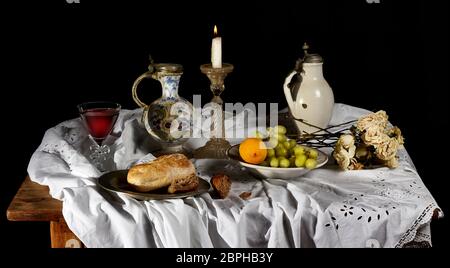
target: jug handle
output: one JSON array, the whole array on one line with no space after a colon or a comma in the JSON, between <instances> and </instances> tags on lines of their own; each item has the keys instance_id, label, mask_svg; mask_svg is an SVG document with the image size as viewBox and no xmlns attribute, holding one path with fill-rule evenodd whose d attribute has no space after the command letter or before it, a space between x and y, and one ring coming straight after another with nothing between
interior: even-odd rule
<instances>
[{"instance_id":1,"label":"jug handle","mask_svg":"<svg viewBox=\"0 0 450 268\"><path fill-rule=\"evenodd\" d=\"M153 78L153 71L148 71L141 75L134 81L132 89L132 94L133 100L137 103L139 107L146 107L147 105L139 99L138 95L137 94L137 90L138 86L143 79L149 78Z\"/></svg>"},{"instance_id":2,"label":"jug handle","mask_svg":"<svg viewBox=\"0 0 450 268\"><path fill-rule=\"evenodd\" d=\"M291 111L295 111L295 104L292 98L292 95L288 85L292 78L297 72L296 71L292 71L286 78L283 87L285 96L289 107Z\"/></svg>"}]
</instances>

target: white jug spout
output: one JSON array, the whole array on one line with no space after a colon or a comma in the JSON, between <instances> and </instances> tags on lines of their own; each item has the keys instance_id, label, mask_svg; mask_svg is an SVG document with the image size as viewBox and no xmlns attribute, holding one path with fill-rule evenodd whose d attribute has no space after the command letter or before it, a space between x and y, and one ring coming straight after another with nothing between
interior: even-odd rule
<instances>
[{"instance_id":1,"label":"white jug spout","mask_svg":"<svg viewBox=\"0 0 450 268\"><path fill-rule=\"evenodd\" d=\"M295 111L295 105L290 88L288 86L292 78L297 73L296 71L292 71L286 78L283 87L285 96L289 107L292 112Z\"/></svg>"}]
</instances>

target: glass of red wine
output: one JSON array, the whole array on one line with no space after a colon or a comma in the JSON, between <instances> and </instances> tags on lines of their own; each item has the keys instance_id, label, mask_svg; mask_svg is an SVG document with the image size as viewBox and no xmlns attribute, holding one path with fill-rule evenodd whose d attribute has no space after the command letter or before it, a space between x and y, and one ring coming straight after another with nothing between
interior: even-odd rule
<instances>
[{"instance_id":1,"label":"glass of red wine","mask_svg":"<svg viewBox=\"0 0 450 268\"><path fill-rule=\"evenodd\" d=\"M82 120L89 133L89 136L93 143L90 147L90 153L89 157L100 171L105 171L104 164L110 153L110 149L108 145L103 144L103 142L111 132L115 124L121 109L121 105L113 102L86 102L77 106Z\"/></svg>"}]
</instances>

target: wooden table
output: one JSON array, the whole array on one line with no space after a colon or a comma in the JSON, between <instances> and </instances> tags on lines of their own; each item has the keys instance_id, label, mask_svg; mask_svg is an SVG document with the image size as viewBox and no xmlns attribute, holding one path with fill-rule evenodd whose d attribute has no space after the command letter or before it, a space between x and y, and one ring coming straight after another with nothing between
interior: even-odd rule
<instances>
[{"instance_id":1,"label":"wooden table","mask_svg":"<svg viewBox=\"0 0 450 268\"><path fill-rule=\"evenodd\" d=\"M51 248L80 248L85 246L82 243L72 232L67 225L62 214L62 202L56 199L53 199L49 194L49 188L33 182L27 177L19 189L9 206L7 212L7 218L11 221L45 221L50 223Z\"/></svg>"}]
</instances>

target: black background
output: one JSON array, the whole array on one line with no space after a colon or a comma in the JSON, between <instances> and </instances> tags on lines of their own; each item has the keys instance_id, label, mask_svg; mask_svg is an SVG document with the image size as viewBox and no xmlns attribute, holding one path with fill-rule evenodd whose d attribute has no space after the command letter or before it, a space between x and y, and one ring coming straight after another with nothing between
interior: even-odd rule
<instances>
[{"instance_id":1,"label":"black background","mask_svg":"<svg viewBox=\"0 0 450 268\"><path fill-rule=\"evenodd\" d=\"M137 108L131 97L131 85L136 77L146 71L149 53L159 62L174 62L182 64L185 70L180 87L180 94L188 99L194 94L201 94L204 100L209 99L208 80L199 70L199 65L210 61L210 49L213 25L217 24L223 40L223 60L235 64L235 70L226 80L226 90L222 97L229 102L278 102L281 109L286 106L282 89L284 78L293 67L296 59L302 54L301 47L304 41L309 41L312 52L319 52L325 58L324 75L334 91L336 101L372 110L386 109L392 122L401 128L406 138L406 146L423 180L443 210L448 213L447 177L442 172L446 167L448 150L446 129L449 125L448 64L448 6L445 0L438 5L432 1L395 1L381 0L381 4L367 4L365 0L343 1L215 1L94 1L81 0L81 4L67 4L65 0L51 1L5 1L0 4L1 29L2 99L2 127L4 164L1 188L1 235L12 248L24 245L49 247L48 223L12 223L6 221L6 208L25 176L29 158L40 142L45 130L65 120L77 117L76 104L93 100L110 100L120 102L125 109ZM432 223L432 237L435 247L445 247L448 219L444 219ZM155 83L145 81L142 99L150 102L162 94Z\"/></svg>"}]
</instances>

